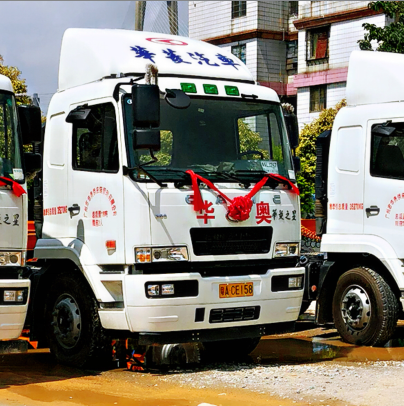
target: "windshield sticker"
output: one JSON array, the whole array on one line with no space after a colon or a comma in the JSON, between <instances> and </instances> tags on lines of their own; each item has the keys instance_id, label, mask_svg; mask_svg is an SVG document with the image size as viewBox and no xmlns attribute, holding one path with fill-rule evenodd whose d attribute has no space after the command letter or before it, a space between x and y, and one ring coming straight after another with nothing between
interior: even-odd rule
<instances>
[{"instance_id":1,"label":"windshield sticker","mask_svg":"<svg viewBox=\"0 0 404 406\"><path fill-rule=\"evenodd\" d=\"M109 190L104 187L94 187L88 195L84 205L84 210L83 217L90 218L92 219L91 223L93 227L98 227L103 226L102 219L117 215L117 211L116 202ZM91 211L90 206L96 206Z\"/></svg>"},{"instance_id":2,"label":"windshield sticker","mask_svg":"<svg viewBox=\"0 0 404 406\"><path fill-rule=\"evenodd\" d=\"M289 177L291 180L295 180L295 174L294 170L288 170L288 173Z\"/></svg>"},{"instance_id":3,"label":"windshield sticker","mask_svg":"<svg viewBox=\"0 0 404 406\"><path fill-rule=\"evenodd\" d=\"M18 168L13 168L13 174L14 180L23 180L24 178L23 170Z\"/></svg>"},{"instance_id":4,"label":"windshield sticker","mask_svg":"<svg viewBox=\"0 0 404 406\"><path fill-rule=\"evenodd\" d=\"M278 163L275 161L260 161L260 162L262 169L268 173L273 173L278 174Z\"/></svg>"},{"instance_id":5,"label":"windshield sticker","mask_svg":"<svg viewBox=\"0 0 404 406\"><path fill-rule=\"evenodd\" d=\"M233 67L238 70L237 66L241 66L236 61L224 55L220 54L216 54L215 57L217 58L218 62L213 61L202 54L197 52L187 52L186 55L180 55L177 51L167 48L161 52L167 56L165 57L173 62L173 63L178 64L184 63L185 64L196 64L214 67L227 66ZM156 54L147 50L146 48L141 46L136 45L134 46L130 46L131 51L135 52L136 56L134 57L145 59L155 63L154 58Z\"/></svg>"}]
</instances>

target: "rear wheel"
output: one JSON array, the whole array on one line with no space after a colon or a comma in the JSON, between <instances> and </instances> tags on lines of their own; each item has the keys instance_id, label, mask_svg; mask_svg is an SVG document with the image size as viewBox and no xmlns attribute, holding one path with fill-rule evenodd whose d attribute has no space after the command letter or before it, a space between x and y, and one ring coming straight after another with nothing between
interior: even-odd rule
<instances>
[{"instance_id":1,"label":"rear wheel","mask_svg":"<svg viewBox=\"0 0 404 406\"><path fill-rule=\"evenodd\" d=\"M111 340L106 334L99 319L97 303L92 293L81 276L73 272L69 274L61 274L52 285L47 299L46 322L48 329L49 346L52 354L58 362L78 367L102 367L112 360L112 353Z\"/></svg>"},{"instance_id":2,"label":"rear wheel","mask_svg":"<svg viewBox=\"0 0 404 406\"><path fill-rule=\"evenodd\" d=\"M390 287L380 275L372 270L360 267L352 269L342 275L338 280L333 300L333 315L336 328L344 341L358 345L381 346L385 344L391 337L394 333L397 322L399 310L398 301Z\"/></svg>"}]
</instances>

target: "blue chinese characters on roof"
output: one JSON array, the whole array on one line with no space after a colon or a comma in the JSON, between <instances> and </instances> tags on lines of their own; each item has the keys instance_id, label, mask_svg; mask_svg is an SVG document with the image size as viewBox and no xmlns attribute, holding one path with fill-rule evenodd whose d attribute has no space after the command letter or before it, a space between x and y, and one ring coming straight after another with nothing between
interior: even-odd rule
<instances>
[{"instance_id":1,"label":"blue chinese characters on roof","mask_svg":"<svg viewBox=\"0 0 404 406\"><path fill-rule=\"evenodd\" d=\"M200 65L206 65L214 67L218 67L222 65L227 66L231 66L238 70L237 66L240 66L240 64L235 62L234 60L224 55L220 54L215 55L218 61L217 63L211 59L206 57L202 54L197 52L187 52L188 56L182 57L178 52L168 48L161 51L167 59L176 64L191 64L196 63ZM130 46L132 52L133 50L136 54L135 58L140 58L149 60L154 63L153 57L157 55L149 51L144 47L138 46Z\"/></svg>"}]
</instances>

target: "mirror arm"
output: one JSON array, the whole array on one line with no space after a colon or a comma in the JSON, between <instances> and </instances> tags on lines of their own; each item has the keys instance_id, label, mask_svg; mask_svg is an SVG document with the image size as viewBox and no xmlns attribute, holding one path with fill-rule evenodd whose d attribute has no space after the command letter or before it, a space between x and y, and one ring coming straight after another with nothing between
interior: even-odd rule
<instances>
[{"instance_id":1,"label":"mirror arm","mask_svg":"<svg viewBox=\"0 0 404 406\"><path fill-rule=\"evenodd\" d=\"M131 171L136 170L140 170L144 172L149 178L161 187L167 187L167 184L163 183L158 180L152 175L147 171L143 167L153 163L158 161L158 160L154 155L154 154L151 148L149 151L152 158L152 160L142 164L135 167L131 167L123 166L123 172L124 176L127 176Z\"/></svg>"},{"instance_id":2,"label":"mirror arm","mask_svg":"<svg viewBox=\"0 0 404 406\"><path fill-rule=\"evenodd\" d=\"M120 86L125 85L133 85L133 83L138 81L144 78L145 76L145 74L134 79L131 79L130 82L121 82L117 83L115 87L113 92L113 96L114 100L118 102L119 100L119 94Z\"/></svg>"}]
</instances>

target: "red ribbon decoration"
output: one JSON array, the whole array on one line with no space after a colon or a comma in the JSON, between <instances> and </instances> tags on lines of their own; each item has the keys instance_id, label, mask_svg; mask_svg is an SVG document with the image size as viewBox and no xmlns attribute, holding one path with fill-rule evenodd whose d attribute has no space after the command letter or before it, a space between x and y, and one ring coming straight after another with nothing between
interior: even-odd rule
<instances>
[{"instance_id":1,"label":"red ribbon decoration","mask_svg":"<svg viewBox=\"0 0 404 406\"><path fill-rule=\"evenodd\" d=\"M253 205L251 198L265 185L268 179L273 179L280 183L288 185L298 195L300 194L298 188L288 179L280 175L270 173L264 175L263 180L262 178L246 196L239 196L231 199L218 189L213 183L192 171L193 170L188 170L185 172L191 176L192 186L194 194L193 204L195 212L196 211L206 210L205 204L202 199L201 193L198 184L198 179L207 185L211 189L218 193L225 201L229 203L228 208L227 218L232 221L244 221L248 219Z\"/></svg>"},{"instance_id":2,"label":"red ribbon decoration","mask_svg":"<svg viewBox=\"0 0 404 406\"><path fill-rule=\"evenodd\" d=\"M0 186L11 186L11 188L14 194L18 197L22 196L21 195L26 193L26 192L22 186L18 183L13 180L4 177L0 177Z\"/></svg>"}]
</instances>

